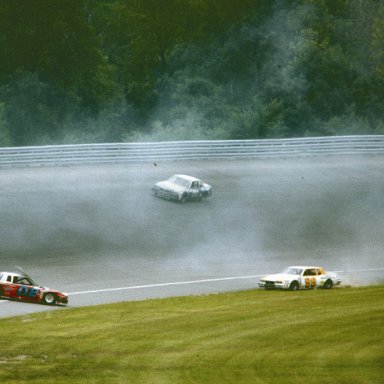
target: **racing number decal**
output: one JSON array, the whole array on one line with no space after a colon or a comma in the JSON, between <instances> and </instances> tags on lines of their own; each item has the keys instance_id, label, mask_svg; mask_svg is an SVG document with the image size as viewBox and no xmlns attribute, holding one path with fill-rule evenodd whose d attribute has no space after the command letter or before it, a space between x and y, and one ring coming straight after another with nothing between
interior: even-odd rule
<instances>
[{"instance_id":1,"label":"racing number decal","mask_svg":"<svg viewBox=\"0 0 384 384\"><path fill-rule=\"evenodd\" d=\"M316 285L316 280L313 276L312 278L305 278L305 288L314 288Z\"/></svg>"},{"instance_id":2,"label":"racing number decal","mask_svg":"<svg viewBox=\"0 0 384 384\"><path fill-rule=\"evenodd\" d=\"M20 286L17 290L17 295L20 296L31 298L32 298L36 297L39 291L35 288L30 288L26 286Z\"/></svg>"}]
</instances>

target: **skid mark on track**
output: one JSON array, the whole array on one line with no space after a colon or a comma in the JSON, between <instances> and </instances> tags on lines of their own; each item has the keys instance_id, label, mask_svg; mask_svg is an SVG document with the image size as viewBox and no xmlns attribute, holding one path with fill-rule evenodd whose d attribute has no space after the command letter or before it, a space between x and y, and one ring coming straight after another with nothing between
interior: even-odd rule
<instances>
[{"instance_id":1,"label":"skid mark on track","mask_svg":"<svg viewBox=\"0 0 384 384\"><path fill-rule=\"evenodd\" d=\"M219 278L205 279L186 281L171 282L132 286L91 290L83 291L68 293L68 295L77 295L99 293L104 293L109 292L129 290L144 289L160 287L175 286L197 284L226 281L234 280L249 279L258 278L268 275L266 274L259 275L240 276L232 277L227 277ZM373 272L384 271L384 268L378 268L374 269L365 269L347 270L333 271L339 273L344 273L369 272Z\"/></svg>"},{"instance_id":2,"label":"skid mark on track","mask_svg":"<svg viewBox=\"0 0 384 384\"><path fill-rule=\"evenodd\" d=\"M244 279L259 278L265 275L253 275L251 276L227 277L222 278L204 279L187 281L160 283L146 285L130 286L126 287L110 288L95 290L76 292L69 293L69 295L75 295L95 293L109 292L127 290L143 289L148 288L161 287L183 285L206 283L223 281Z\"/></svg>"}]
</instances>

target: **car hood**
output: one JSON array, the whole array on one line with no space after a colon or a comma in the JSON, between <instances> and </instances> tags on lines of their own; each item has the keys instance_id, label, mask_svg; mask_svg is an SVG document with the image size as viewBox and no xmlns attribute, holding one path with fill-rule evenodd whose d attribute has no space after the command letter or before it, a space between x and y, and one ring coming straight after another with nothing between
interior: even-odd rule
<instances>
[{"instance_id":1,"label":"car hood","mask_svg":"<svg viewBox=\"0 0 384 384\"><path fill-rule=\"evenodd\" d=\"M47 287L41 286L38 287L41 289L45 292L49 292L60 295L68 296L68 294L63 292L52 289Z\"/></svg>"},{"instance_id":2,"label":"car hood","mask_svg":"<svg viewBox=\"0 0 384 384\"><path fill-rule=\"evenodd\" d=\"M263 277L262 280L274 281L278 281L291 280L297 276L290 274L272 274Z\"/></svg>"},{"instance_id":3,"label":"car hood","mask_svg":"<svg viewBox=\"0 0 384 384\"><path fill-rule=\"evenodd\" d=\"M203 183L203 187L208 190L212 189L212 186L206 183Z\"/></svg>"},{"instance_id":4,"label":"car hood","mask_svg":"<svg viewBox=\"0 0 384 384\"><path fill-rule=\"evenodd\" d=\"M169 191L178 192L182 192L185 190L184 187L181 186L168 181L162 181L157 183L156 182L155 186L164 190Z\"/></svg>"}]
</instances>

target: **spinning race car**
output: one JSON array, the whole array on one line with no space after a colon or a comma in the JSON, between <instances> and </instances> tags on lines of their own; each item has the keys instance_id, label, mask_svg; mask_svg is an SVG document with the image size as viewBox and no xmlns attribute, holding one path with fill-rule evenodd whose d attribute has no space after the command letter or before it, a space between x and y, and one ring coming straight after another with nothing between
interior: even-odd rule
<instances>
[{"instance_id":1,"label":"spinning race car","mask_svg":"<svg viewBox=\"0 0 384 384\"><path fill-rule=\"evenodd\" d=\"M22 273L4 272L0 272L0 297L5 298L50 305L59 304L68 304L68 295L52 289L40 286L33 281L31 277L26 274L22 269L18 267Z\"/></svg>"},{"instance_id":2,"label":"spinning race car","mask_svg":"<svg viewBox=\"0 0 384 384\"><path fill-rule=\"evenodd\" d=\"M185 175L174 175L167 180L158 182L152 187L154 195L165 199L174 200L184 203L189 200L195 200L200 201L204 198L212 195L212 187L208 184L194 177Z\"/></svg>"},{"instance_id":3,"label":"spinning race car","mask_svg":"<svg viewBox=\"0 0 384 384\"><path fill-rule=\"evenodd\" d=\"M292 266L287 268L282 272L278 274L274 274L266 276L260 279L259 284L258 282L259 287L267 289L285 289L294 291L301 289L309 289L318 288L329 289L336 285L341 285L341 280L335 272L326 272L322 267L306 266Z\"/></svg>"}]
</instances>

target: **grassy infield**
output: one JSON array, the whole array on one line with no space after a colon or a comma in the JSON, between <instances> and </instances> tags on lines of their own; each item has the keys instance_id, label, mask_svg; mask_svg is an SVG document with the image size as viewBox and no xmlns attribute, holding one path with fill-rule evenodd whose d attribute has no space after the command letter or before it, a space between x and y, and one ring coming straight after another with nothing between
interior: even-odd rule
<instances>
[{"instance_id":1,"label":"grassy infield","mask_svg":"<svg viewBox=\"0 0 384 384\"><path fill-rule=\"evenodd\" d=\"M175 383L234 383L296 383L384 383L384 286L371 287L292 292L279 292L258 290L224 294L132 302L84 308L76 308L0 320L0 383L133 383L138 384Z\"/></svg>"}]
</instances>

